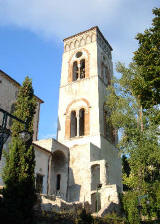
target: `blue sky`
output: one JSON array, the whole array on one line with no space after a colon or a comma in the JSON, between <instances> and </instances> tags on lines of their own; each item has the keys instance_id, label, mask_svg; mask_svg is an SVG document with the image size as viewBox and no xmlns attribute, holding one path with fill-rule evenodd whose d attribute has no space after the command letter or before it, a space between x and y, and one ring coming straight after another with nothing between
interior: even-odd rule
<instances>
[{"instance_id":1,"label":"blue sky","mask_svg":"<svg viewBox=\"0 0 160 224\"><path fill-rule=\"evenodd\" d=\"M83 0L79 1L71 0L21 0L0 0L0 69L5 72L20 83L22 83L26 75L32 78L35 94L46 102L41 105L39 134L39 138L56 137L57 121L58 101L61 67L61 61L63 50L63 38L88 29L93 26L98 25L100 29L113 48L113 63L115 67L117 61L123 62L127 65L131 60L133 53L138 47L137 42L134 38L138 32L142 32L151 25L153 16L151 11L155 7L160 7L160 0Z\"/></svg>"}]
</instances>

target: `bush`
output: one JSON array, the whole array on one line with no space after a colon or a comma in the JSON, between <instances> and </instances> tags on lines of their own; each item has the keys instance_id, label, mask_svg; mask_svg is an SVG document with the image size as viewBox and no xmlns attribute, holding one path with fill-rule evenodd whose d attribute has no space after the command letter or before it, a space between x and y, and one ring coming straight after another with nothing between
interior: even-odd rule
<instances>
[{"instance_id":1,"label":"bush","mask_svg":"<svg viewBox=\"0 0 160 224\"><path fill-rule=\"evenodd\" d=\"M92 216L90 215L92 214L87 213L89 214L87 214L85 209L82 209L82 210L76 219L76 220L75 224L93 224L94 222L94 220Z\"/></svg>"},{"instance_id":2,"label":"bush","mask_svg":"<svg viewBox=\"0 0 160 224\"><path fill-rule=\"evenodd\" d=\"M140 216L138 210L138 198L136 193L134 192L126 192L123 197L123 206L127 221L130 224L139 224L140 222Z\"/></svg>"}]
</instances>

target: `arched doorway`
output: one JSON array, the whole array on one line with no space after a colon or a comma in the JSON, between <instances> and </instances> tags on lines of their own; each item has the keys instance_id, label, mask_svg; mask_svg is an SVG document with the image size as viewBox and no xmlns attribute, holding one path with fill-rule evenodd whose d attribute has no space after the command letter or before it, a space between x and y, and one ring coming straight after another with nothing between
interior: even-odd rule
<instances>
[{"instance_id":1,"label":"arched doorway","mask_svg":"<svg viewBox=\"0 0 160 224\"><path fill-rule=\"evenodd\" d=\"M67 160L64 153L62 151L58 150L54 152L52 158L52 174L51 189L51 193L61 197L64 198L65 196L67 182L66 180L68 173L67 164Z\"/></svg>"}]
</instances>

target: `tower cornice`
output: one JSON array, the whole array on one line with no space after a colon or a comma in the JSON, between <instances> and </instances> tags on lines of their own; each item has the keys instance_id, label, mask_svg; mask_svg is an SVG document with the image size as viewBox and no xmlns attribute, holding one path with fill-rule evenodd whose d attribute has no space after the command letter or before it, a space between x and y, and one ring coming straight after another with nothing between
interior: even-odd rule
<instances>
[{"instance_id":1,"label":"tower cornice","mask_svg":"<svg viewBox=\"0 0 160 224\"><path fill-rule=\"evenodd\" d=\"M70 50L74 48L75 47L70 47L70 46L73 41L76 42L74 41L81 39L79 38L86 39L87 36L90 35L95 34L97 40L100 39L106 44L110 51L112 51L113 50L111 46L105 38L101 32L98 26L93 26L95 27L92 27L89 29L82 32L80 32L71 36L68 37L63 40L64 42L65 47L67 44ZM87 41L84 42L87 43Z\"/></svg>"}]
</instances>

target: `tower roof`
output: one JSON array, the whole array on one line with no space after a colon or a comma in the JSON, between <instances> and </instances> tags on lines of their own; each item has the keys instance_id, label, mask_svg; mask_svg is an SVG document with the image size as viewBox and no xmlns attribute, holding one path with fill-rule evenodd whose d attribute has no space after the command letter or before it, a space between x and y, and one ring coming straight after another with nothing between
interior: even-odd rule
<instances>
[{"instance_id":1,"label":"tower roof","mask_svg":"<svg viewBox=\"0 0 160 224\"><path fill-rule=\"evenodd\" d=\"M91 27L91 28L84 31L78 33L70 36L68 37L63 39L63 41L65 41L72 38L77 36L77 37L92 30L96 30L101 36L112 52L112 50L113 50L111 46L105 38L101 31L100 30L98 26L93 26L95 27Z\"/></svg>"}]
</instances>

